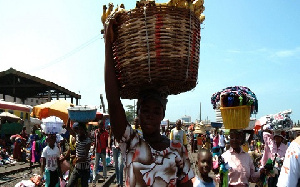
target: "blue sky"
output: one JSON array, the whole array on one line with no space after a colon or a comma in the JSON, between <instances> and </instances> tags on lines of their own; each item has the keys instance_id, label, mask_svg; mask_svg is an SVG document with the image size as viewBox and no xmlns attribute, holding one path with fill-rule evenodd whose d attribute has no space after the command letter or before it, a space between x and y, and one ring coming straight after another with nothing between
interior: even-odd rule
<instances>
[{"instance_id":1,"label":"blue sky","mask_svg":"<svg viewBox=\"0 0 300 187\"><path fill-rule=\"evenodd\" d=\"M191 91L170 97L165 117L173 121L185 115L191 116L193 121L199 119L200 109L200 101L202 108L202 120L206 119L215 120L215 113L209 100L212 94L226 87L239 85L249 87L257 96L259 103L259 111L256 118L269 114L273 114L283 110L290 109L294 110L291 117L294 121L300 120L300 88L299 84L300 78L300 39L299 35L300 23L300 1L258 0L247 1L243 0L206 0L204 13L206 17L201 32L201 43L199 72L197 87ZM99 93L105 94L103 73L104 61L104 41L100 31L103 27L101 22L102 6L111 2L106 0L97 1L59 0L43 1L37 0L15 1L0 0L0 72L12 67L20 71L51 81L83 96L79 104L100 105ZM127 10L135 7L135 1L127 1L114 0L114 5L124 3ZM124 105L134 105L134 100L123 100Z\"/></svg>"}]
</instances>

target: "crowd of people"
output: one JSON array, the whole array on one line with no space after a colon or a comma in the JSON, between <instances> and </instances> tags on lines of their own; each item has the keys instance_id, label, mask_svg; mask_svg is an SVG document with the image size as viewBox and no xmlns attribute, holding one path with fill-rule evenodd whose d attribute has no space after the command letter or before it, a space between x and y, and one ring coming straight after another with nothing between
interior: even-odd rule
<instances>
[{"instance_id":1,"label":"crowd of people","mask_svg":"<svg viewBox=\"0 0 300 187\"><path fill-rule=\"evenodd\" d=\"M183 127L183 121L177 120L173 129L167 135L159 126L155 128L150 125L143 127L140 114L132 124L128 124L122 136L118 138L113 125L106 127L104 121L100 119L98 127L88 131L86 123L76 123L64 126L64 134L58 135L45 135L36 125L28 135L25 128L18 135L10 136L13 142L12 157L17 161L27 161L40 163L42 180L48 186L62 185L73 186L80 182L81 186L86 186L90 183L95 184L99 178L107 179L107 166L112 163L116 172L116 182L119 186L123 186L123 175L127 187L131 184L140 185L172 184L176 186L214 186L223 182L226 177L229 186L246 186L253 182L260 186L285 186L288 176L298 180L297 159L297 140L291 143L293 139L289 139L285 133L271 130L267 125L263 127L261 134L254 134L254 131L236 130L232 129L228 132L217 128L206 131L195 131L195 123L188 128ZM156 100L156 92L150 97L146 96L139 107L143 107L144 102L150 99L148 105L152 105L153 109L157 107L157 104L162 106L163 101ZM197 153L197 170L193 171L189 158L189 154ZM220 175L221 160L227 167L229 173ZM175 170L166 177L166 172L171 169ZM99 175L99 167L101 166L103 175ZM154 122L146 116L144 120ZM157 131L156 139L151 135ZM23 149L26 156L22 155ZM146 132L152 132L149 136ZM161 110L162 118L164 112ZM62 176L67 173L67 177ZM288 159L284 158L288 155Z\"/></svg>"}]
</instances>

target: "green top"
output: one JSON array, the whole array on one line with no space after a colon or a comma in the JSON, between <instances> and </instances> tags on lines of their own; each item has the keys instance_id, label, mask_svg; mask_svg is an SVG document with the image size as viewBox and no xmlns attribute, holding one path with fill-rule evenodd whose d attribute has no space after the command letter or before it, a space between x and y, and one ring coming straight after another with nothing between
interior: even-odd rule
<instances>
[{"instance_id":1,"label":"green top","mask_svg":"<svg viewBox=\"0 0 300 187\"><path fill-rule=\"evenodd\" d=\"M34 132L37 134L40 139L41 137L41 130L38 129Z\"/></svg>"}]
</instances>

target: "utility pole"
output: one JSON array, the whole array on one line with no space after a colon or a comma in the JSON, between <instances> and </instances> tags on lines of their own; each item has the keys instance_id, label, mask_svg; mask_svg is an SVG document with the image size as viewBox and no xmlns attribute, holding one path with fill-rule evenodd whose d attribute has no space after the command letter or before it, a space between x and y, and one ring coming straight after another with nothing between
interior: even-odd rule
<instances>
[{"instance_id":1,"label":"utility pole","mask_svg":"<svg viewBox=\"0 0 300 187\"><path fill-rule=\"evenodd\" d=\"M136 109L135 98L134 100L134 104L133 108L134 112L133 110L134 115L133 113L133 119L137 118L136 117Z\"/></svg>"},{"instance_id":2,"label":"utility pole","mask_svg":"<svg viewBox=\"0 0 300 187\"><path fill-rule=\"evenodd\" d=\"M200 103L200 123L201 121L201 101Z\"/></svg>"},{"instance_id":3,"label":"utility pole","mask_svg":"<svg viewBox=\"0 0 300 187\"><path fill-rule=\"evenodd\" d=\"M102 105L103 111L103 113L106 113L105 106L103 99L103 95L101 94L100 93L100 98L101 102L100 109Z\"/></svg>"}]
</instances>

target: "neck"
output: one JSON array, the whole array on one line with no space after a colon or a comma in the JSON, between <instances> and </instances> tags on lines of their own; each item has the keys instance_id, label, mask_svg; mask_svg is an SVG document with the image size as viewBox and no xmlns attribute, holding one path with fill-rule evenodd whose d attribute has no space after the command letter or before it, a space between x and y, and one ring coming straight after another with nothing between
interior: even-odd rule
<instances>
[{"instance_id":1,"label":"neck","mask_svg":"<svg viewBox=\"0 0 300 187\"><path fill-rule=\"evenodd\" d=\"M155 142L159 142L161 138L161 137L160 133L152 133L154 134L150 134L146 135L148 134L143 134L144 139L148 142L150 143Z\"/></svg>"},{"instance_id":2,"label":"neck","mask_svg":"<svg viewBox=\"0 0 300 187\"><path fill-rule=\"evenodd\" d=\"M242 152L241 151L241 147L236 147L238 148L233 148L234 151L238 153Z\"/></svg>"},{"instance_id":3,"label":"neck","mask_svg":"<svg viewBox=\"0 0 300 187\"><path fill-rule=\"evenodd\" d=\"M84 140L86 137L86 133L84 134L79 135L79 139L82 140Z\"/></svg>"},{"instance_id":4,"label":"neck","mask_svg":"<svg viewBox=\"0 0 300 187\"><path fill-rule=\"evenodd\" d=\"M210 176L209 178L208 173L201 173L200 176L203 180L203 181L208 182L210 182Z\"/></svg>"},{"instance_id":5,"label":"neck","mask_svg":"<svg viewBox=\"0 0 300 187\"><path fill-rule=\"evenodd\" d=\"M280 148L281 141L280 143L276 143L278 148L279 146Z\"/></svg>"}]
</instances>

